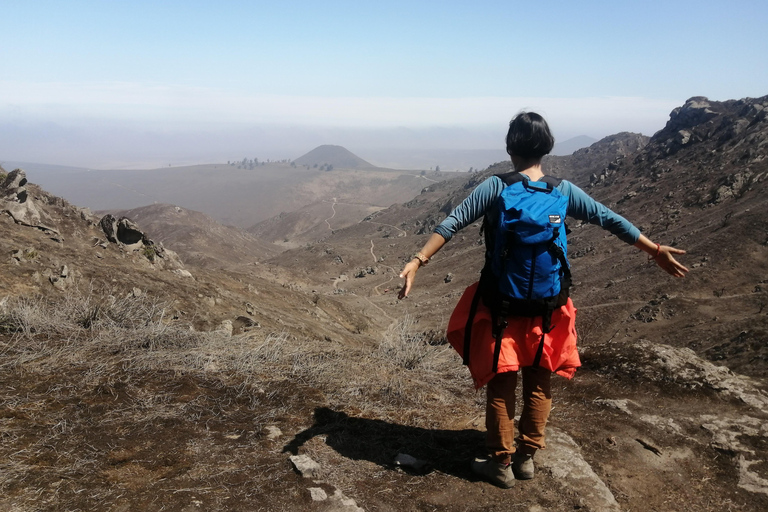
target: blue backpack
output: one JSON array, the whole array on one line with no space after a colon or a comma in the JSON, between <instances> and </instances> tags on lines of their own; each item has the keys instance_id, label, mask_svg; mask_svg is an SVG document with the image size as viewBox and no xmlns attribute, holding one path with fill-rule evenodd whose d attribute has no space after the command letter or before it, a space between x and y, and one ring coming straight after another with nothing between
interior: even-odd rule
<instances>
[{"instance_id":1,"label":"blue backpack","mask_svg":"<svg viewBox=\"0 0 768 512\"><path fill-rule=\"evenodd\" d=\"M571 279L568 260L565 219L569 200L556 189L561 180L547 176L536 182L530 181L517 172L497 176L507 185L500 195L497 205L499 213L498 221L493 226L486 215L484 222L486 249L486 264L482 271L477 293L473 299L465 332L464 364L468 364L471 328L480 298L490 310L493 322L493 332L496 342L492 371L497 372L502 337L509 316L542 317L542 337L533 366L538 366L544 346L544 335L551 330L552 313L567 301Z\"/></svg>"}]
</instances>

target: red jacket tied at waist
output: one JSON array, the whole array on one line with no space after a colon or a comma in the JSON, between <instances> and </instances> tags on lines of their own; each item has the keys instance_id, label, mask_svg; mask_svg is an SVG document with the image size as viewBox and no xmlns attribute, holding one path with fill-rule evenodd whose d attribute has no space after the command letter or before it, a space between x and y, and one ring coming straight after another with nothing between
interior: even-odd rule
<instances>
[{"instance_id":1,"label":"red jacket tied at waist","mask_svg":"<svg viewBox=\"0 0 768 512\"><path fill-rule=\"evenodd\" d=\"M577 368L581 365L576 346L577 337L575 327L576 310L569 297L566 304L554 312L552 318L552 330L544 336L544 348L540 362L540 366L567 378L572 378ZM516 371L521 367L532 365L542 337L542 318L508 317L508 325L503 334L502 343L498 366L498 373ZM472 327L472 341L470 345L469 369L475 385L478 389L487 383L495 375L492 370L495 340L492 334L492 321L489 309L480 300ZM463 354L464 334L472 300L479 284L475 283L466 289L453 312L449 322L447 334L448 341L459 354Z\"/></svg>"}]
</instances>

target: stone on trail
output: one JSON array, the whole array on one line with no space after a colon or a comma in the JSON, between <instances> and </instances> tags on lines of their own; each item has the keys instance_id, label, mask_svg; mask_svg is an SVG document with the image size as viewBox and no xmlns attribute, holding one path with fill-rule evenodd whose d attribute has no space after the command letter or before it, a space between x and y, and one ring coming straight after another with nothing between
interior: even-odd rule
<instances>
[{"instance_id":1,"label":"stone on trail","mask_svg":"<svg viewBox=\"0 0 768 512\"><path fill-rule=\"evenodd\" d=\"M307 455L292 455L290 459L296 469L303 477L310 478L315 478L320 476L321 466Z\"/></svg>"},{"instance_id":2,"label":"stone on trail","mask_svg":"<svg viewBox=\"0 0 768 512\"><path fill-rule=\"evenodd\" d=\"M307 488L310 492L311 497L313 501L323 501L328 498L327 494L322 488L316 487L311 488Z\"/></svg>"},{"instance_id":3,"label":"stone on trail","mask_svg":"<svg viewBox=\"0 0 768 512\"><path fill-rule=\"evenodd\" d=\"M266 427L267 435L267 439L269 440L273 440L278 438L282 436L282 432L278 427L271 425L270 425Z\"/></svg>"}]
</instances>

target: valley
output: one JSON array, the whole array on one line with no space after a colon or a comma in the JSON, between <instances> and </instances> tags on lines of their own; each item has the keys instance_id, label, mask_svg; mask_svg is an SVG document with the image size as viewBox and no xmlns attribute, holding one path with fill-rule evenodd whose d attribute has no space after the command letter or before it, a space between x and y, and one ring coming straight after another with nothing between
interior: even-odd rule
<instances>
[{"instance_id":1,"label":"valley","mask_svg":"<svg viewBox=\"0 0 768 512\"><path fill-rule=\"evenodd\" d=\"M96 211L127 210L154 204L170 204L191 210L203 212L220 223L245 229L276 216L300 211L322 201L337 200L357 204L359 209L351 213L354 219L361 209L382 209L417 194L427 184L449 178L456 174L419 170L407 171L377 168L338 146L320 146L293 161L268 162L250 158L235 162L141 170L90 170L42 166L36 174L38 183L46 189L74 203Z\"/></svg>"},{"instance_id":2,"label":"valley","mask_svg":"<svg viewBox=\"0 0 768 512\"><path fill-rule=\"evenodd\" d=\"M639 253L595 226L571 222L568 249L574 276L572 296L577 308L581 367L573 380L555 379L547 448L536 455L537 477L504 491L476 479L467 463L483 449L485 393L474 391L468 373L443 336L451 312L464 289L478 279L484 255L479 221L462 231L420 271L410 297L398 301L399 271L448 213L486 177L511 170L506 160L477 173L377 170L338 150L290 163L269 163L250 169L224 164L116 173L105 171L43 176L2 171L0 204L0 348L0 510L424 510L762 511L768 502L768 97L718 102L695 96L673 111L665 128L651 137L623 132L544 162L546 171L568 180L631 221L653 240L687 249L681 260L692 270L684 280L672 280ZM130 219L142 233L129 239L129 224L110 234L105 212ZM314 469L299 469L293 457L303 455L318 463ZM422 464L403 464L404 453Z\"/></svg>"}]
</instances>

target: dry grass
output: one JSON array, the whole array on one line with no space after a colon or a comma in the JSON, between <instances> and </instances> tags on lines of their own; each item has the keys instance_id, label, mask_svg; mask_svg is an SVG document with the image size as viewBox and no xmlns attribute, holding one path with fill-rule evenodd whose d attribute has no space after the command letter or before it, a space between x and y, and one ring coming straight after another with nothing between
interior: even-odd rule
<instances>
[{"instance_id":1,"label":"dry grass","mask_svg":"<svg viewBox=\"0 0 768 512\"><path fill-rule=\"evenodd\" d=\"M252 332L232 337L219 332L198 332L170 317L174 304L150 296L87 288L71 290L64 300L55 302L42 298L0 299L0 493L0 509L37 510L73 510L106 509L130 495L134 507L147 509L146 499L157 499L157 487L196 485L205 489L243 480L242 468L262 464L278 464L277 453L256 455L249 450L233 463L230 445L236 439L261 438L269 424L310 425L314 408L326 405L350 414L428 428L446 405L471 407L469 382L449 346L433 344L409 316L390 327L378 342L367 341L356 349L337 343L301 340L282 332ZM249 504L254 492L243 490L242 501Z\"/></svg>"}]
</instances>

